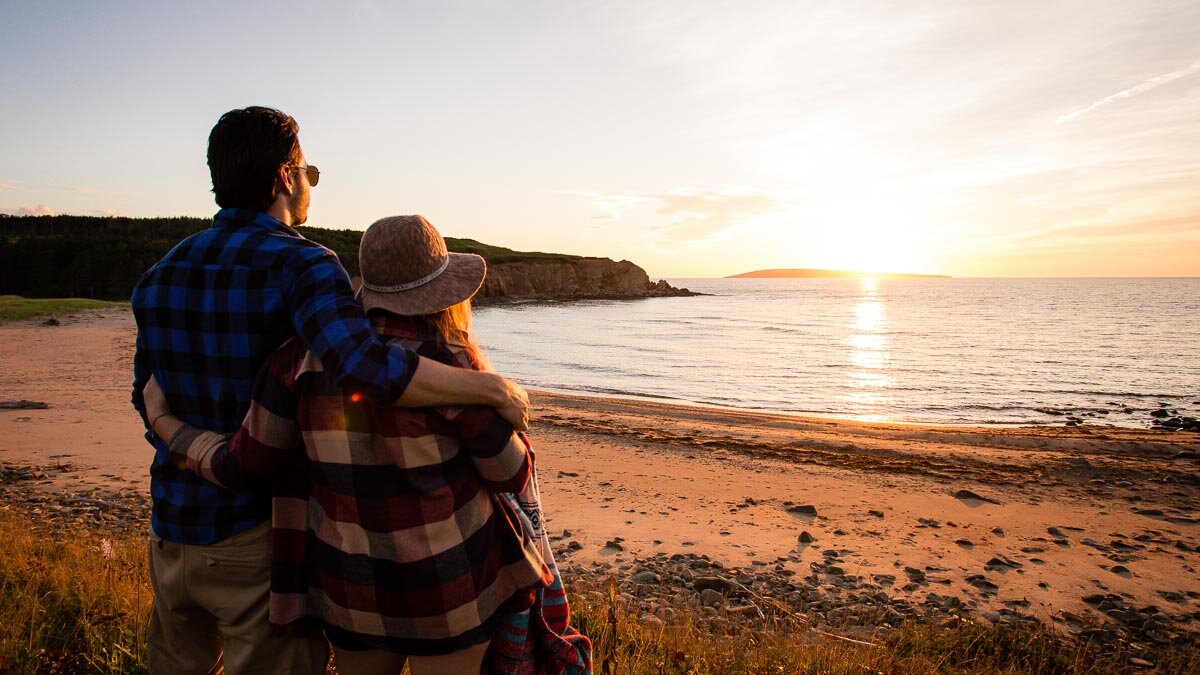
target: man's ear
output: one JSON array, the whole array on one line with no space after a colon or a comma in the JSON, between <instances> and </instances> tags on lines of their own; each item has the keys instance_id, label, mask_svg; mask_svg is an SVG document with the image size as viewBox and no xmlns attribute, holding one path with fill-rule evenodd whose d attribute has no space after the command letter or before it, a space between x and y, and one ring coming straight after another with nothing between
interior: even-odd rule
<instances>
[{"instance_id":1,"label":"man's ear","mask_svg":"<svg viewBox=\"0 0 1200 675\"><path fill-rule=\"evenodd\" d=\"M285 193L289 195L293 194L298 188L296 180L297 173L293 171L287 166L282 166L277 169L276 174L277 184L279 186L278 193Z\"/></svg>"}]
</instances>

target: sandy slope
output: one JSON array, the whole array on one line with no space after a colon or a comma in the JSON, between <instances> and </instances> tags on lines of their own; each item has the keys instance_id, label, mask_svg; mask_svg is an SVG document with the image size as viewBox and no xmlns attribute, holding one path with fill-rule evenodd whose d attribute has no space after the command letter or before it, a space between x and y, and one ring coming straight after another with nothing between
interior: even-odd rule
<instances>
[{"instance_id":1,"label":"sandy slope","mask_svg":"<svg viewBox=\"0 0 1200 675\"><path fill-rule=\"evenodd\" d=\"M564 564L637 572L640 558L656 552L704 553L730 567L770 562L807 576L832 548L847 576L894 575L886 592L918 600L928 593L954 594L982 609L1013 606L1046 618L1062 610L1086 615L1084 596L1113 591L1139 607L1150 603L1175 616L1200 613L1200 484L1200 463L1174 455L1200 449L1198 436L1092 426L1001 429L870 424L537 393L533 437L538 454L545 505L553 532L567 530L582 547L563 560ZM78 490L82 486L147 488L148 447L141 438L141 423L128 403L134 327L127 309L78 313L56 328L31 321L0 325L0 400L32 399L50 404L47 410L0 410L0 463L49 465L69 461L78 469L33 486L46 491ZM954 497L964 489L999 503ZM816 516L788 511L795 505L815 506ZM802 530L815 537L810 545L797 544ZM1183 592L1170 601L1160 593ZM1014 563L988 566L993 559Z\"/></svg>"}]
</instances>

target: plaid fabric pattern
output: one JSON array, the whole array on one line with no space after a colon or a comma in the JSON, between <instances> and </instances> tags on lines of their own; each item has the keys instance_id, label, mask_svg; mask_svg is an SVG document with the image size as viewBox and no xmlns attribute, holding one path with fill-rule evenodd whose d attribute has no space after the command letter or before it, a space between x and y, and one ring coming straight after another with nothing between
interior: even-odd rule
<instances>
[{"instance_id":1,"label":"plaid fabric pattern","mask_svg":"<svg viewBox=\"0 0 1200 675\"><path fill-rule=\"evenodd\" d=\"M503 613L497 630L488 649L487 660L488 672L502 675L591 675L593 671L592 646L590 639L568 624L570 613L567 596L545 529L535 465L532 475L524 490L519 493L505 493L501 496L512 505L524 530L535 541L554 579L548 587L536 590L533 604L527 609L512 609Z\"/></svg>"},{"instance_id":2,"label":"plaid fabric pattern","mask_svg":"<svg viewBox=\"0 0 1200 675\"><path fill-rule=\"evenodd\" d=\"M253 402L242 426L227 443L215 433L186 428L171 441L172 452L187 454L190 468L217 483L238 486L255 477L274 476L272 586L269 621L285 630L304 628L311 617L348 633L357 643L408 654L427 655L449 653L487 640L495 630L503 609L532 603L532 590L550 585L553 578L534 541L521 526L515 508L495 493L521 491L530 477L532 459L524 441L493 409L484 407L409 409L371 404L355 392L337 386L316 359L294 340L269 357L254 387ZM380 316L375 330L423 356L453 365L478 368L478 360L462 345L439 346L406 320Z\"/></svg>"},{"instance_id":3,"label":"plaid fabric pattern","mask_svg":"<svg viewBox=\"0 0 1200 675\"><path fill-rule=\"evenodd\" d=\"M145 417L141 391L151 375L156 377L177 416L190 424L224 433L235 432L247 412L254 377L268 355L290 337L298 334L340 383L353 385L376 400L390 402L400 395L412 377L416 356L399 348L389 348L375 336L354 297L350 281L334 254L264 213L227 209L217 212L212 227L182 241L145 273L133 291L132 304L138 327L132 398L133 406ZM204 545L219 541L263 522L270 514L270 494L266 488L249 486L231 493L202 480L192 472L178 470L168 459L168 447L148 431L146 437L156 450L151 470L152 522L156 534L173 542Z\"/></svg>"}]
</instances>

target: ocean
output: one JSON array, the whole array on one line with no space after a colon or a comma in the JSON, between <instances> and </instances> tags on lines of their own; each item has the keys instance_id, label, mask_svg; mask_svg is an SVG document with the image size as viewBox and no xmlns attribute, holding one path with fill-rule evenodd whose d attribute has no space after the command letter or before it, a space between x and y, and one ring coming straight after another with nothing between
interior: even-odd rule
<instances>
[{"instance_id":1,"label":"ocean","mask_svg":"<svg viewBox=\"0 0 1200 675\"><path fill-rule=\"evenodd\" d=\"M711 295L695 297L513 304L478 308L475 318L476 335L497 370L532 388L641 398L752 410L891 422L1004 425L1064 424L1072 417L1088 424L1148 427L1151 412L1164 404L1184 415L1200 416L1200 278L1090 279L669 279L671 284Z\"/></svg>"}]
</instances>

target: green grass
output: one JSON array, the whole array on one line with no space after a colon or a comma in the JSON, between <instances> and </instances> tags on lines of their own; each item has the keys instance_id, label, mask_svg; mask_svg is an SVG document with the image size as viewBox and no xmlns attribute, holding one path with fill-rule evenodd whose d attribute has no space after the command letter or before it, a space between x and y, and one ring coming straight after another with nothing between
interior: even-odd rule
<instances>
[{"instance_id":1,"label":"green grass","mask_svg":"<svg viewBox=\"0 0 1200 675\"><path fill-rule=\"evenodd\" d=\"M448 250L461 253L473 253L481 256L490 264L494 264L518 262L538 262L567 261L579 259L581 256L554 253L532 252L521 252L503 247L485 244L472 239L447 237L446 241Z\"/></svg>"},{"instance_id":2,"label":"green grass","mask_svg":"<svg viewBox=\"0 0 1200 675\"><path fill-rule=\"evenodd\" d=\"M128 303L79 298L29 298L13 295L0 295L0 322L7 321L13 321L46 316L58 316L85 309L128 306Z\"/></svg>"}]
</instances>

